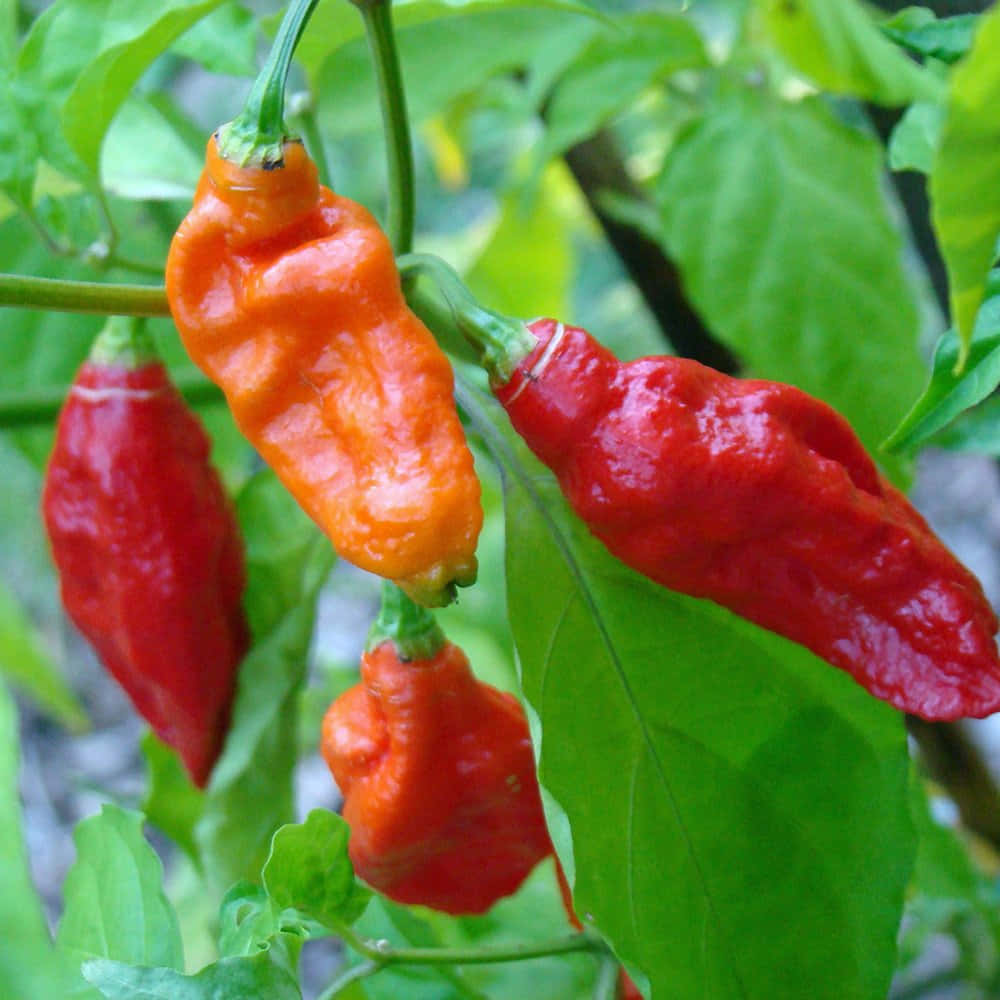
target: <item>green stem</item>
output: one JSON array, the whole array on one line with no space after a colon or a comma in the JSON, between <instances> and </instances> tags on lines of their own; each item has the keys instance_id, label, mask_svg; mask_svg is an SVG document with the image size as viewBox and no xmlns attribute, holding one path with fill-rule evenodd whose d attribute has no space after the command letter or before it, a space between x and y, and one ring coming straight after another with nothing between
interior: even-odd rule
<instances>
[{"instance_id":1,"label":"green stem","mask_svg":"<svg viewBox=\"0 0 1000 1000\"><path fill-rule=\"evenodd\" d=\"M495 312L480 305L465 286L458 274L440 258L427 254L407 254L397 259L400 276L411 277L423 274L431 278L451 309L456 323L461 333L479 349L482 363L495 383L503 384L508 381L519 363L536 347L537 340L522 321Z\"/></svg>"},{"instance_id":2,"label":"green stem","mask_svg":"<svg viewBox=\"0 0 1000 1000\"><path fill-rule=\"evenodd\" d=\"M506 963L578 952L590 952L601 955L606 954L606 946L597 936L584 932L537 943L488 946L477 948L397 948L384 941L375 942L364 939L347 926L338 928L338 934L348 946L380 967L392 965L464 965Z\"/></svg>"},{"instance_id":3,"label":"green stem","mask_svg":"<svg viewBox=\"0 0 1000 1000\"><path fill-rule=\"evenodd\" d=\"M33 277L10 274L0 274L0 306L111 315L156 316L169 316L170 312L164 288L160 286L148 286L113 284Z\"/></svg>"},{"instance_id":4,"label":"green stem","mask_svg":"<svg viewBox=\"0 0 1000 1000\"><path fill-rule=\"evenodd\" d=\"M392 642L400 659L404 661L429 660L442 648L446 640L432 613L415 603L396 585L388 581L383 581L381 605L379 615L370 629L366 648L370 651L385 641Z\"/></svg>"},{"instance_id":5,"label":"green stem","mask_svg":"<svg viewBox=\"0 0 1000 1000\"><path fill-rule=\"evenodd\" d=\"M145 326L145 321L137 317L111 316L92 345L88 360L98 365L114 367L123 367L132 370L144 367L159 360L158 352Z\"/></svg>"},{"instance_id":6,"label":"green stem","mask_svg":"<svg viewBox=\"0 0 1000 1000\"><path fill-rule=\"evenodd\" d=\"M0 392L0 428L7 430L32 426L39 426L53 423L58 415L69 389L66 385L37 389ZM221 390L201 375L186 375L174 378L174 384L190 405L212 405L225 402Z\"/></svg>"},{"instance_id":7,"label":"green stem","mask_svg":"<svg viewBox=\"0 0 1000 1000\"><path fill-rule=\"evenodd\" d=\"M408 253L412 249L415 205L413 157L405 95L392 22L391 0L352 0L361 12L375 69L386 146L388 181L388 203L386 230L396 254Z\"/></svg>"},{"instance_id":8,"label":"green stem","mask_svg":"<svg viewBox=\"0 0 1000 1000\"><path fill-rule=\"evenodd\" d=\"M283 158L283 145L289 134L284 119L285 87L293 53L318 0L294 0L287 9L266 61L252 86L243 109L233 121L221 127L218 133L218 149L224 158L241 166L249 165L266 169L282 166Z\"/></svg>"}]
</instances>

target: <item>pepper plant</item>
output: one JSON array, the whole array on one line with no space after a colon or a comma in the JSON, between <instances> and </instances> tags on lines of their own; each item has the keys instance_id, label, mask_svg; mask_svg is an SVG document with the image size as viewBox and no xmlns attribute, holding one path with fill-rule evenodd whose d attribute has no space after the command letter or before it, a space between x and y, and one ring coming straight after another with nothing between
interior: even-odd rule
<instances>
[{"instance_id":1,"label":"pepper plant","mask_svg":"<svg viewBox=\"0 0 1000 1000\"><path fill-rule=\"evenodd\" d=\"M224 0L58 0L46 5L0 0L0 306L1 521L0 686L0 997L360 997L904 999L950 989L987 998L1000 991L1000 924L994 879L1000 792L958 719L997 709L996 620L980 586L904 497L924 448L997 454L997 239L1000 234L1000 11L876 10L851 0L705 0L689 5L602 0L295 0L287 7ZM198 452L204 509L238 518L245 558L180 617L214 562L199 534L150 529L175 467L143 447L120 476L98 428L87 439L92 487L67 522L92 543L85 573L42 528L41 494L68 460L53 452L59 411L85 403L117 413L164 400L117 386L69 388L108 316L143 344L142 320L174 384L212 437L212 473ZM134 761L130 783L109 782L98 757L73 758L118 690L68 623L68 611L158 737L125 728L113 751ZM46 787L88 787L69 824L39 844L39 759ZM152 702L130 679L162 629L204 663L158 664ZM510 720L508 744L490 743L454 700L461 686ZM462 647L474 672L424 690L437 655ZM84 616L60 605L56 568L100 594ZM365 675L357 670L382 584L351 562L399 583L426 611L388 583ZM209 642L218 587L228 588L226 656ZM387 708L370 659L381 649L402 692ZM440 721L411 724L400 700L420 689ZM182 450L190 414L145 424ZM177 737L174 694L204 732ZM163 547L179 540L190 573L172 573ZM130 502L93 514L97 487ZM309 175L307 200L288 180L297 164ZM48 850L65 859L55 883L41 860ZM424 563L399 557L416 536Z\"/></svg>"}]
</instances>

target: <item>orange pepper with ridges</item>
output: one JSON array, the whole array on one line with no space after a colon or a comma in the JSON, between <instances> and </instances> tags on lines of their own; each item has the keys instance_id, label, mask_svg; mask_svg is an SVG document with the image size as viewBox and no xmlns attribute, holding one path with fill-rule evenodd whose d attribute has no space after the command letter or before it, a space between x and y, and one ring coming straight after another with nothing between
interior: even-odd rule
<instances>
[{"instance_id":1,"label":"orange pepper with ridges","mask_svg":"<svg viewBox=\"0 0 1000 1000\"><path fill-rule=\"evenodd\" d=\"M476 577L475 547L482 521L479 483L453 400L453 375L447 359L426 327L406 306L390 243L367 209L319 184L316 168L300 142L285 141L281 164L239 166L221 156L213 135L192 209L175 234L167 261L166 282L171 311L189 355L223 390L238 426L346 560L395 582L420 604L447 604L456 586L470 585Z\"/></svg>"}]
</instances>

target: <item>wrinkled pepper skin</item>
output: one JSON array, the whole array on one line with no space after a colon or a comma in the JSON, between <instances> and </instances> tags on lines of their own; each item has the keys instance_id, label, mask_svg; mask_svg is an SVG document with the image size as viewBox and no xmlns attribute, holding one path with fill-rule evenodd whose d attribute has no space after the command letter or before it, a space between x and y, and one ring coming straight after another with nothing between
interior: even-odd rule
<instances>
[{"instance_id":1,"label":"wrinkled pepper skin","mask_svg":"<svg viewBox=\"0 0 1000 1000\"><path fill-rule=\"evenodd\" d=\"M178 751L195 784L204 787L227 732L238 667L250 642L241 602L245 579L243 546L235 516L209 458L209 442L199 422L188 409L159 361L134 369L85 362L79 371L62 410L44 484L42 510L66 611L158 736Z\"/></svg>"},{"instance_id":2,"label":"wrinkled pepper skin","mask_svg":"<svg viewBox=\"0 0 1000 1000\"><path fill-rule=\"evenodd\" d=\"M299 143L285 143L283 167L268 170L237 166L220 157L213 137L192 209L172 241L166 269L167 292L173 316L190 356L225 393L237 425L346 560L397 583L417 602L430 606L449 602L455 585L469 585L476 577L475 548L482 521L479 484L453 400L453 375L448 361L428 330L406 306L389 241L366 209L318 184L316 168Z\"/></svg>"},{"instance_id":3,"label":"wrinkled pepper skin","mask_svg":"<svg viewBox=\"0 0 1000 1000\"><path fill-rule=\"evenodd\" d=\"M362 682L341 695L331 706L323 721L321 750L344 797L343 815L350 827L349 853L358 874L380 892L402 903L422 905L453 914L479 914L517 889L538 862L552 852L539 794L526 716L515 698L476 680L461 649L448 642L431 659L402 661L391 641L384 641L362 658Z\"/></svg>"},{"instance_id":4,"label":"wrinkled pepper skin","mask_svg":"<svg viewBox=\"0 0 1000 1000\"><path fill-rule=\"evenodd\" d=\"M849 673L873 694L904 710L931 720L986 716L1000 708L1000 667L994 637L998 624L977 580L953 557L903 495L882 476L845 420L828 406L793 387L768 381L733 379L686 358L655 357L622 363L583 330L545 319L528 325L538 342L507 382L493 390L529 447L555 473L572 508L615 556L656 582L674 590L713 601L804 646Z\"/></svg>"}]
</instances>

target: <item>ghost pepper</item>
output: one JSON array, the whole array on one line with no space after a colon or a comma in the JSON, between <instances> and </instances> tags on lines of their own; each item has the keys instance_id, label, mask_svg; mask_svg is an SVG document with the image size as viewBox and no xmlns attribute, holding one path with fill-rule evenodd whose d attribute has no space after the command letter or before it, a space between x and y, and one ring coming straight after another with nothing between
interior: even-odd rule
<instances>
[{"instance_id":1,"label":"ghost pepper","mask_svg":"<svg viewBox=\"0 0 1000 1000\"><path fill-rule=\"evenodd\" d=\"M319 184L316 166L301 143L289 138L282 119L284 81L294 41L312 4L293 4L242 115L211 137L193 206L172 240L166 267L166 288L172 314L190 357L223 389L236 423L345 560L394 581L422 605L443 605L476 577L475 549L482 521L480 483L454 406L452 367L428 330L406 305L389 241L367 209Z\"/></svg>"},{"instance_id":2,"label":"ghost pepper","mask_svg":"<svg viewBox=\"0 0 1000 1000\"><path fill-rule=\"evenodd\" d=\"M453 914L480 913L516 890L538 862L552 853L537 782L532 747L525 715L516 697L476 680L461 649L446 640L429 613L416 608L401 594L387 591L381 616L373 628L361 667L361 683L341 695L329 708L322 725L321 751L344 797L343 815L350 828L349 853L358 874L382 893L402 903L419 904Z\"/></svg>"},{"instance_id":3,"label":"ghost pepper","mask_svg":"<svg viewBox=\"0 0 1000 1000\"><path fill-rule=\"evenodd\" d=\"M492 313L473 303L443 262L415 254L399 262L406 273L430 272L449 300L464 333L482 350L494 393L525 443L555 474L568 501L593 534L621 561L665 587L713 602L805 646L896 707L931 720L986 716L1000 708L1000 667L995 639L998 622L976 578L953 556L903 494L884 478L846 421L829 406L788 384L726 376L692 360L652 356L623 364L584 330L546 318L528 324Z\"/></svg>"},{"instance_id":4,"label":"ghost pepper","mask_svg":"<svg viewBox=\"0 0 1000 1000\"><path fill-rule=\"evenodd\" d=\"M205 785L226 733L238 668L250 638L241 603L245 580L242 538L231 506L209 458L210 443L199 422L177 392L148 340L131 321L114 319L105 328L75 378L59 418L54 447L46 470L42 502L43 518L59 575L63 606L104 664L160 738L177 750L196 785Z\"/></svg>"}]
</instances>

